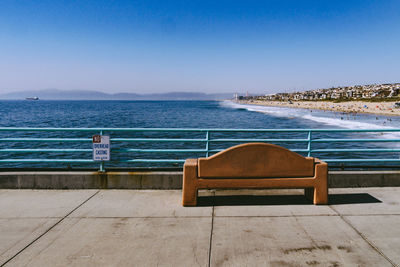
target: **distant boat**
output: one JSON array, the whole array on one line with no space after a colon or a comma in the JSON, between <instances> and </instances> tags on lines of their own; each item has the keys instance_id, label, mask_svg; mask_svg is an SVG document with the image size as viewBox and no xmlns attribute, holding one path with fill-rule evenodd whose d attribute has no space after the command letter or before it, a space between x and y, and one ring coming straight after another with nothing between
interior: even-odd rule
<instances>
[{"instance_id":1,"label":"distant boat","mask_svg":"<svg viewBox=\"0 0 400 267\"><path fill-rule=\"evenodd\" d=\"M26 100L39 100L39 97L27 97Z\"/></svg>"}]
</instances>

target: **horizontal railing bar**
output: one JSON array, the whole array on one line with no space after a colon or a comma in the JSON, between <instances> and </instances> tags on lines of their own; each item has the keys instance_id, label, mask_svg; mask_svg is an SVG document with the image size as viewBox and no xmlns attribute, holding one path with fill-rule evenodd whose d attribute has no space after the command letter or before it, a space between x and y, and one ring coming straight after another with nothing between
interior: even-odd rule
<instances>
[{"instance_id":1,"label":"horizontal railing bar","mask_svg":"<svg viewBox=\"0 0 400 267\"><path fill-rule=\"evenodd\" d=\"M111 149L111 152L132 152L159 153L200 153L204 153L208 151L204 149L115 149Z\"/></svg>"},{"instance_id":2,"label":"horizontal railing bar","mask_svg":"<svg viewBox=\"0 0 400 267\"><path fill-rule=\"evenodd\" d=\"M165 152L169 153L167 152L181 153L179 152L186 153L191 153L189 152L198 153L213 152L219 152L225 150L223 149L212 149L208 150L204 149L118 149L116 150L110 150L113 152ZM308 150L306 149L293 149L290 151L299 152L308 152Z\"/></svg>"},{"instance_id":3,"label":"horizontal railing bar","mask_svg":"<svg viewBox=\"0 0 400 267\"><path fill-rule=\"evenodd\" d=\"M133 163L184 163L185 161L185 159L132 159L130 160L121 160L118 162Z\"/></svg>"},{"instance_id":4,"label":"horizontal railing bar","mask_svg":"<svg viewBox=\"0 0 400 267\"><path fill-rule=\"evenodd\" d=\"M65 141L70 142L92 142L92 138L0 138L0 142L47 142L45 141L54 142L61 142ZM113 138L109 141L120 142L207 142L206 139L194 139L162 138ZM213 142L272 142L308 142L308 139L210 139L207 141Z\"/></svg>"},{"instance_id":5,"label":"horizontal railing bar","mask_svg":"<svg viewBox=\"0 0 400 267\"><path fill-rule=\"evenodd\" d=\"M118 149L116 150L110 150L113 152L141 152L148 153L146 152L153 153L171 153L169 152L178 153L204 153L208 151L209 152L219 152L225 150L223 149L213 149L209 150L203 149ZM306 149L293 149L290 151L299 152L308 152L308 150Z\"/></svg>"},{"instance_id":6,"label":"horizontal railing bar","mask_svg":"<svg viewBox=\"0 0 400 267\"><path fill-rule=\"evenodd\" d=\"M213 142L307 142L310 140L306 139L211 139L208 141Z\"/></svg>"},{"instance_id":7,"label":"horizontal railing bar","mask_svg":"<svg viewBox=\"0 0 400 267\"><path fill-rule=\"evenodd\" d=\"M0 142L92 142L92 138L0 138Z\"/></svg>"},{"instance_id":8,"label":"horizontal railing bar","mask_svg":"<svg viewBox=\"0 0 400 267\"><path fill-rule=\"evenodd\" d=\"M90 159L1 159L0 162L13 163L95 163L98 161L94 161Z\"/></svg>"},{"instance_id":9,"label":"horizontal railing bar","mask_svg":"<svg viewBox=\"0 0 400 267\"><path fill-rule=\"evenodd\" d=\"M110 141L121 142L205 142L208 140L204 139L189 139L169 138L111 138Z\"/></svg>"},{"instance_id":10,"label":"horizontal railing bar","mask_svg":"<svg viewBox=\"0 0 400 267\"><path fill-rule=\"evenodd\" d=\"M328 162L326 163L333 162L368 162L400 162L400 159L320 159L323 161Z\"/></svg>"},{"instance_id":11,"label":"horizontal railing bar","mask_svg":"<svg viewBox=\"0 0 400 267\"><path fill-rule=\"evenodd\" d=\"M206 141L213 142L307 142L310 140L304 139L212 139L208 140L204 139L181 139L175 138L171 139L167 138L163 139L164 138L114 138L110 141L121 142L208 142ZM92 138L0 138L0 142L92 142ZM332 142L400 142L400 139L312 139L311 142L315 143Z\"/></svg>"},{"instance_id":12,"label":"horizontal railing bar","mask_svg":"<svg viewBox=\"0 0 400 267\"><path fill-rule=\"evenodd\" d=\"M307 152L310 150L306 149L290 149L291 151L296 152ZM224 150L225 149L210 149L212 150L208 150L208 152L220 152Z\"/></svg>"},{"instance_id":13,"label":"horizontal railing bar","mask_svg":"<svg viewBox=\"0 0 400 267\"><path fill-rule=\"evenodd\" d=\"M380 129L376 128L378 129L206 129L207 131L214 132L400 132L400 129L395 128L389 129Z\"/></svg>"},{"instance_id":14,"label":"horizontal railing bar","mask_svg":"<svg viewBox=\"0 0 400 267\"><path fill-rule=\"evenodd\" d=\"M38 128L16 127L0 127L0 131L92 131L96 132L101 131L119 131L142 132L167 132L165 131L172 132L233 132L400 132L400 129L395 128L385 129L230 129L220 128L222 129L214 128L209 129L205 128L54 128L50 127Z\"/></svg>"},{"instance_id":15,"label":"horizontal railing bar","mask_svg":"<svg viewBox=\"0 0 400 267\"><path fill-rule=\"evenodd\" d=\"M312 153L315 152L400 152L400 149L312 149L311 151Z\"/></svg>"},{"instance_id":16,"label":"horizontal railing bar","mask_svg":"<svg viewBox=\"0 0 400 267\"><path fill-rule=\"evenodd\" d=\"M208 151L209 152L219 152L224 150L222 149L215 149L211 150L201 149L112 149L111 152L138 152L161 153L204 153ZM0 149L0 153L6 153L10 152L17 153L26 153L51 152L91 152L94 150L90 149ZM290 151L299 152L308 152L308 150L306 149L293 149Z\"/></svg>"},{"instance_id":17,"label":"horizontal railing bar","mask_svg":"<svg viewBox=\"0 0 400 267\"><path fill-rule=\"evenodd\" d=\"M67 131L71 132L76 131L91 131L95 132L106 131L121 131L138 132L147 131L161 132L165 131L174 132L191 132L195 131L200 132L207 131L207 129L203 129L189 128L186 129L182 128L54 128L50 127L38 128L11 127L0 127L0 131Z\"/></svg>"},{"instance_id":18,"label":"horizontal railing bar","mask_svg":"<svg viewBox=\"0 0 400 267\"><path fill-rule=\"evenodd\" d=\"M337 142L400 142L400 139L334 139L330 138L332 139L312 139L311 141L312 143Z\"/></svg>"},{"instance_id":19,"label":"horizontal railing bar","mask_svg":"<svg viewBox=\"0 0 400 267\"><path fill-rule=\"evenodd\" d=\"M26 153L31 152L35 153L40 152L92 152L92 149L0 149L0 153L12 152L17 153Z\"/></svg>"},{"instance_id":20,"label":"horizontal railing bar","mask_svg":"<svg viewBox=\"0 0 400 267\"><path fill-rule=\"evenodd\" d=\"M96 161L85 159L1 159L0 162L13 163L98 163L101 161ZM154 163L158 162L173 163L184 163L186 159L133 159L129 160L119 160L118 162L126 163L130 162L134 162L139 163L139 162L146 163ZM110 162L113 163L113 161Z\"/></svg>"},{"instance_id":21,"label":"horizontal railing bar","mask_svg":"<svg viewBox=\"0 0 400 267\"><path fill-rule=\"evenodd\" d=\"M111 149L111 152L139 152L160 153L162 152L167 153L204 153L208 151L204 149ZM0 153L5 153L9 152L18 153L28 153L33 152L31 153L44 152L91 152L94 150L90 149L0 149ZM223 150L224 149L220 149L216 150L207 150L210 152L218 152Z\"/></svg>"}]
</instances>

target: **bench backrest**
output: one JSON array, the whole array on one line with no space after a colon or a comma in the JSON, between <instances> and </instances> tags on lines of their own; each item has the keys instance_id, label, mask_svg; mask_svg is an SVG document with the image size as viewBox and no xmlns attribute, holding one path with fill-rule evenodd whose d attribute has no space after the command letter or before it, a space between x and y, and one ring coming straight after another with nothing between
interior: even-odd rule
<instances>
[{"instance_id":1,"label":"bench backrest","mask_svg":"<svg viewBox=\"0 0 400 267\"><path fill-rule=\"evenodd\" d=\"M304 157L285 148L275 145L263 143L250 143L235 146L207 158L198 158L198 176L201 178L239 178L284 177L310 177L314 175L314 158Z\"/></svg>"}]
</instances>

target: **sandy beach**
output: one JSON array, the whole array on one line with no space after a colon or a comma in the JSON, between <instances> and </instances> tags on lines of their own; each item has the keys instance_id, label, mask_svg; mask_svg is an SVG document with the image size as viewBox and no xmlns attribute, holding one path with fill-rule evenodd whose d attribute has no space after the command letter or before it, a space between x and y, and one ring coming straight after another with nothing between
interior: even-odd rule
<instances>
[{"instance_id":1,"label":"sandy beach","mask_svg":"<svg viewBox=\"0 0 400 267\"><path fill-rule=\"evenodd\" d=\"M312 109L327 110L336 112L351 113L368 113L380 115L400 116L400 108L395 108L394 105L395 102L373 102L353 101L337 103L324 101L294 101L291 103L288 102L272 101L246 100L241 100L236 103L245 104L262 105L269 106L284 107L295 108Z\"/></svg>"}]
</instances>

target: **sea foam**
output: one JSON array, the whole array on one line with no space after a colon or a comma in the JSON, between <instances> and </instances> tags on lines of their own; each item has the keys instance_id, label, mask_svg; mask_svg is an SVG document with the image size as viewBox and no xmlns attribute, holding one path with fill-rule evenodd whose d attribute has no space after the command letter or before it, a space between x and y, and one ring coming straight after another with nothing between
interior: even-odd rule
<instances>
[{"instance_id":1,"label":"sea foam","mask_svg":"<svg viewBox=\"0 0 400 267\"><path fill-rule=\"evenodd\" d=\"M368 114L369 115L363 114L363 116L354 116L347 114L343 114L336 112L330 111L312 110L296 108L278 107L247 104L241 104L230 101L222 101L221 106L228 108L247 110L253 112L258 112L277 117L296 118L312 121L317 123L316 128L318 128L318 124L322 126L334 126L331 128L356 129L363 129L367 130L382 129L396 129L398 125L398 121L392 122L391 120L391 126L381 124L386 122L386 117L380 116L380 119L376 120L378 117ZM390 139L395 138L400 138L400 133L381 133L377 134L372 134L376 136L379 135L379 138L386 138Z\"/></svg>"}]
</instances>

